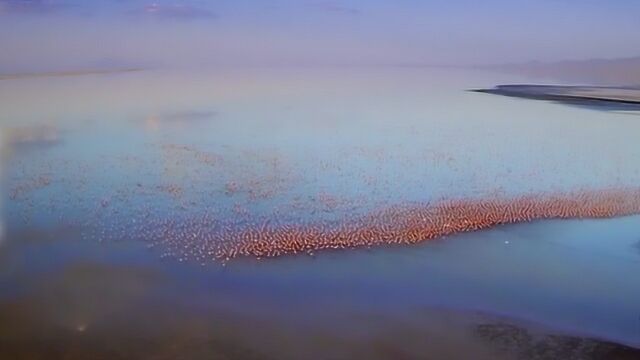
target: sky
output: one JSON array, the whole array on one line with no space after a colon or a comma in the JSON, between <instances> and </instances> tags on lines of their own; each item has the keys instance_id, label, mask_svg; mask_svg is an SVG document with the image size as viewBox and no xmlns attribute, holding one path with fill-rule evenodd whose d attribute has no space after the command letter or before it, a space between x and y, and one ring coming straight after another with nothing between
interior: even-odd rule
<instances>
[{"instance_id":1,"label":"sky","mask_svg":"<svg viewBox=\"0 0 640 360\"><path fill-rule=\"evenodd\" d=\"M287 65L400 65L404 64L463 65L578 59L631 57L640 55L640 0L446 0L388 0L119 0L0 0L0 71L14 71L141 66L146 67L223 65L228 66Z\"/></svg>"}]
</instances>

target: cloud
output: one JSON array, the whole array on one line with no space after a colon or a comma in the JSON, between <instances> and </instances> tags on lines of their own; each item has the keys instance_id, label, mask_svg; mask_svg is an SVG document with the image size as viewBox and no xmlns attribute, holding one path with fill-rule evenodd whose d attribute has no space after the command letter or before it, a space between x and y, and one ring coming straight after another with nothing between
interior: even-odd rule
<instances>
[{"instance_id":1,"label":"cloud","mask_svg":"<svg viewBox=\"0 0 640 360\"><path fill-rule=\"evenodd\" d=\"M208 9L182 4L167 5L155 3L151 3L133 12L133 13L147 16L157 18L184 20L197 19L214 18L217 16Z\"/></svg>"},{"instance_id":2,"label":"cloud","mask_svg":"<svg viewBox=\"0 0 640 360\"><path fill-rule=\"evenodd\" d=\"M49 13L61 10L69 7L69 5L55 0L0 0L0 14L18 13L39 14Z\"/></svg>"},{"instance_id":3,"label":"cloud","mask_svg":"<svg viewBox=\"0 0 640 360\"><path fill-rule=\"evenodd\" d=\"M344 14L349 15L358 15L362 12L359 9L342 5L334 1L323 1L319 2L314 2L311 6L321 11L327 12Z\"/></svg>"}]
</instances>

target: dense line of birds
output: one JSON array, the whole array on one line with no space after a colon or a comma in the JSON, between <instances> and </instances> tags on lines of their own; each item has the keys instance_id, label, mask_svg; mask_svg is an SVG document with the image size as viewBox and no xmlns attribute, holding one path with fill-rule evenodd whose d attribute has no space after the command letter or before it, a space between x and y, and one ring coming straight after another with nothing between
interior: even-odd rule
<instances>
[{"instance_id":1,"label":"dense line of birds","mask_svg":"<svg viewBox=\"0 0 640 360\"><path fill-rule=\"evenodd\" d=\"M298 254L313 255L320 251L413 244L457 233L485 229L496 225L552 218L601 218L640 213L640 188L616 188L553 194L546 193L509 198L500 191L473 198L439 201L432 203L410 203L380 194L395 194L388 177L381 181L371 172L357 168L345 168L322 159L315 159L320 165L318 173L300 174L294 162L275 151L221 150L221 152L203 151L191 146L164 144L161 148L163 156L153 164L143 157L127 156L115 160L135 169L159 170L121 181L105 175L106 182L94 182L90 165L80 164L75 170L69 161L26 164L8 194L15 209L22 209L25 226L32 226L31 219L46 211L56 214L58 223L77 225L85 238L101 241L120 240L141 240L165 257L204 263L214 260L225 263L235 258L246 257L259 259ZM366 185L362 194L341 195L323 182L333 174L339 177L342 184L361 177ZM362 149L344 154L376 159L375 171L385 162L413 167L408 159L390 159L384 149ZM52 173L56 173L55 182L60 188L40 197L35 196L36 191L52 185ZM436 152L433 159L453 163L456 159ZM318 193L308 193L309 188L317 189ZM356 157L352 163L358 163L363 159ZM55 172L60 168L73 171ZM59 192L64 188L77 191ZM400 205L389 206L397 201Z\"/></svg>"},{"instance_id":2,"label":"dense line of birds","mask_svg":"<svg viewBox=\"0 0 640 360\"><path fill-rule=\"evenodd\" d=\"M508 199L463 199L443 201L438 203L398 205L375 210L365 215L344 216L340 221L327 221L319 220L302 223L281 222L277 217L250 217L240 222L227 215L210 213L179 219L175 217L163 219L148 217L124 225L118 230L111 228L99 235L102 240L111 234L120 233L146 242L150 248L159 248L163 257L175 258L181 261L196 261L202 263L215 260L225 263L235 258L248 257L260 259L299 254L315 255L318 251L363 248L390 245L410 245L453 234L484 229L503 224L527 222L539 219L606 218L640 213L640 189L609 189L598 191L583 191L571 193L535 196L531 195Z\"/></svg>"},{"instance_id":3,"label":"dense line of birds","mask_svg":"<svg viewBox=\"0 0 640 360\"><path fill-rule=\"evenodd\" d=\"M9 199L14 200L23 197L30 192L39 189L49 186L52 182L52 178L50 174L43 174L26 181L24 181L10 190L9 195Z\"/></svg>"}]
</instances>

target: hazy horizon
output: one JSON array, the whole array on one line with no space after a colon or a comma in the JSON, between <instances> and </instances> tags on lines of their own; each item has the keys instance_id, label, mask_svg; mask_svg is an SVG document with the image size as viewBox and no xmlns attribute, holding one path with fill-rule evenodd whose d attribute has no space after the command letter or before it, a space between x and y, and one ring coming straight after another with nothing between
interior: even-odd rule
<instances>
[{"instance_id":1,"label":"hazy horizon","mask_svg":"<svg viewBox=\"0 0 640 360\"><path fill-rule=\"evenodd\" d=\"M226 1L186 0L182 1L112 0L81 1L75 0L0 0L0 41L3 51L0 61L0 71L9 72L106 67L137 67L226 65L245 66L425 64L430 65L466 65L631 57L638 56L640 25L635 15L640 13L640 3L632 1L599 2L570 0L517 1L491 0L480 3L469 0L457 0L446 2L402 0L391 3L377 1Z\"/></svg>"}]
</instances>

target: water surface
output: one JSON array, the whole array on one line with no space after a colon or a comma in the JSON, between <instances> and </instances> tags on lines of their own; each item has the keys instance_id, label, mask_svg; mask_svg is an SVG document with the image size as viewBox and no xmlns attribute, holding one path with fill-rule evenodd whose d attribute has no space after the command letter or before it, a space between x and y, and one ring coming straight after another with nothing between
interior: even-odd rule
<instances>
[{"instance_id":1,"label":"water surface","mask_svg":"<svg viewBox=\"0 0 640 360\"><path fill-rule=\"evenodd\" d=\"M360 341L370 327L397 334L406 346L408 328L425 327L445 354L459 343L476 344L464 325L479 313L483 322L510 319L560 333L593 337L640 347L640 284L633 275L640 272L640 216L603 220L542 221L447 237L415 246L332 252L268 260L242 259L225 264L182 257L175 247L198 248L197 221L193 237L153 245L139 239L140 224L179 219L183 225L206 214L240 226L256 218L276 214L283 224L298 224L320 219L330 221L398 204L433 202L451 198L478 198L634 186L640 183L640 123L638 116L464 91L529 80L490 73L427 69L344 69L266 69L178 71L157 70L69 77L6 79L0 81L4 236L0 250L0 294L5 310L26 324L14 336L40 331L107 334L140 327L149 339L162 338L152 324L161 324L188 339L199 338L195 334L215 334L220 349L237 340L263 350L284 340L252 341L274 328L286 335L308 329L300 343L333 335L332 341ZM314 346L285 344L291 355ZM21 313L38 309L38 321ZM45 330L34 330L39 321Z\"/></svg>"}]
</instances>

